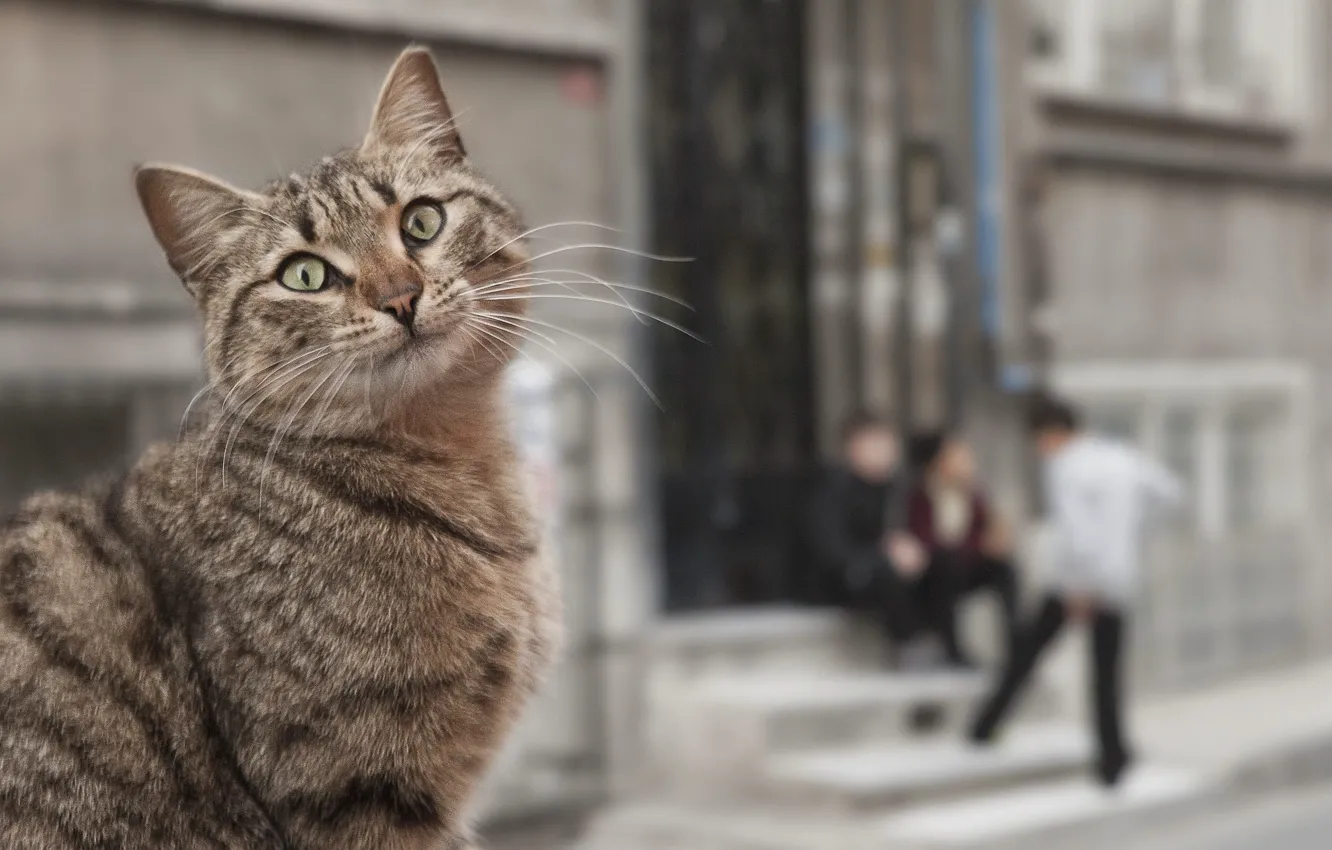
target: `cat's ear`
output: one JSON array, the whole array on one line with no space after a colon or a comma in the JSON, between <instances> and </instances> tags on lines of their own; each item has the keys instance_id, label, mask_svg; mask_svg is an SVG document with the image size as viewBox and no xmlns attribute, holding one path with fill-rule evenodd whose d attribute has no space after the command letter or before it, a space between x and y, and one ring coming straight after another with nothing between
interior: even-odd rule
<instances>
[{"instance_id":1,"label":"cat's ear","mask_svg":"<svg viewBox=\"0 0 1332 850\"><path fill-rule=\"evenodd\" d=\"M156 239L164 250L170 266L189 287L193 287L194 272L204 264L220 241L221 234L230 227L228 219L256 208L261 199L252 193L230 186L219 180L186 168L153 164L140 166L135 171L135 184L142 205Z\"/></svg>"},{"instance_id":2,"label":"cat's ear","mask_svg":"<svg viewBox=\"0 0 1332 850\"><path fill-rule=\"evenodd\" d=\"M401 54L387 77L378 99L365 145L367 149L378 147L417 149L432 148L444 157L462 158L466 154L452 113L442 88L436 66L428 51L423 48L409 48Z\"/></svg>"}]
</instances>

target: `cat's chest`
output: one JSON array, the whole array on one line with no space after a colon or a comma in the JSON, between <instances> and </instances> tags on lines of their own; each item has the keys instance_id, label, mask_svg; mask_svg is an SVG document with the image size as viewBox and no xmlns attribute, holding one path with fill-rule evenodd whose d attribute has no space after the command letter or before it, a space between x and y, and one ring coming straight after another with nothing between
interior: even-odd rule
<instances>
[{"instance_id":1,"label":"cat's chest","mask_svg":"<svg viewBox=\"0 0 1332 850\"><path fill-rule=\"evenodd\" d=\"M248 557L218 559L206 571L210 587L202 600L208 624L200 638L210 650L244 668L263 668L274 683L299 688L312 681L336 679L421 682L462 678L478 667L480 658L522 650L532 639L539 599L520 556L490 552L449 517L434 524L332 516L323 532L255 539Z\"/></svg>"}]
</instances>

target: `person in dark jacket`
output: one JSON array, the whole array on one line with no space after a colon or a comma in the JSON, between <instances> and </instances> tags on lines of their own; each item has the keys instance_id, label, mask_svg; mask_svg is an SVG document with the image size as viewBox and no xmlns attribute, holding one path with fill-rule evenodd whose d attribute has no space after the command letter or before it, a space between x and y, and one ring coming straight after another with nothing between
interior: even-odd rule
<instances>
[{"instance_id":1,"label":"person in dark jacket","mask_svg":"<svg viewBox=\"0 0 1332 850\"><path fill-rule=\"evenodd\" d=\"M907 531L926 553L925 575L951 591L936 596L936 603L943 607L933 614L948 661L955 666L974 667L969 654L960 645L956 621L956 604L969 595L982 591L995 593L1002 606L1004 652L1011 652L1018 614L1019 594L1017 573L1013 564L1011 538L1006 527L992 511L989 501L977 483L974 455L966 441L957 435L941 433L920 436L912 441L912 462L921 473L907 500Z\"/></svg>"},{"instance_id":2,"label":"person in dark jacket","mask_svg":"<svg viewBox=\"0 0 1332 850\"><path fill-rule=\"evenodd\" d=\"M931 625L920 602L922 595L944 594L946 588L923 582L926 563L924 551L903 531L905 489L900 468L900 444L894 431L883 419L861 412L848 419L842 431L843 463L826 473L816 489L809 514L809 542L826 591L826 601L873 616L897 646L911 656L910 643Z\"/></svg>"}]
</instances>

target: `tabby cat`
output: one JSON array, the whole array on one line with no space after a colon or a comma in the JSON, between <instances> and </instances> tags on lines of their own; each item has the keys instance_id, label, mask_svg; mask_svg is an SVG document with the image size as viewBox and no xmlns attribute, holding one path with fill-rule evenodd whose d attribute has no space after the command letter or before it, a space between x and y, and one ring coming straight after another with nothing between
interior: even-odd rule
<instances>
[{"instance_id":1,"label":"tabby cat","mask_svg":"<svg viewBox=\"0 0 1332 850\"><path fill-rule=\"evenodd\" d=\"M152 448L125 477L77 493L36 495L0 530L0 847L33 850L269 850L451 850L468 846L468 800L550 657L556 639L557 593L541 559L503 409L499 381L509 348L482 335L482 314L501 322L524 309L522 297L482 302L486 287L514 290L529 267L520 221L511 204L471 168L428 52L412 48L400 57L384 85L365 142L256 193L186 169L149 165L136 170L136 186L153 232L202 314L213 403L202 424L176 443Z\"/></svg>"}]
</instances>

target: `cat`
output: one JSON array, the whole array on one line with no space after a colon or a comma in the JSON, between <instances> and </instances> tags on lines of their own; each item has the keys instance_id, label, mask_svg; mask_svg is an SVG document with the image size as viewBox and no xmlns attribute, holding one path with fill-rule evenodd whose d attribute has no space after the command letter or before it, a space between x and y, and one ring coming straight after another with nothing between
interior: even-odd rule
<instances>
[{"instance_id":1,"label":"cat","mask_svg":"<svg viewBox=\"0 0 1332 850\"><path fill-rule=\"evenodd\" d=\"M123 476L72 494L35 495L0 531L0 847L30 850L451 850L470 846L468 801L558 646L559 601L506 426L501 377L513 346L497 344L525 309L520 282L531 266L515 207L471 166L428 51L408 49L386 78L364 143L253 193L185 168L151 165L136 169L135 183L151 229L201 313L212 402L203 422L174 443L153 447ZM483 293L503 288L510 295L487 302Z\"/></svg>"}]
</instances>

